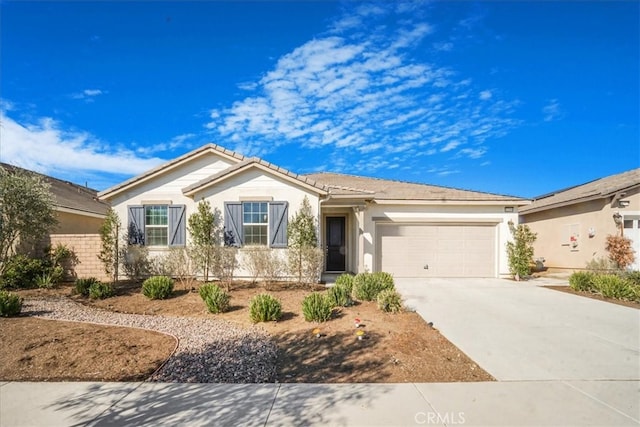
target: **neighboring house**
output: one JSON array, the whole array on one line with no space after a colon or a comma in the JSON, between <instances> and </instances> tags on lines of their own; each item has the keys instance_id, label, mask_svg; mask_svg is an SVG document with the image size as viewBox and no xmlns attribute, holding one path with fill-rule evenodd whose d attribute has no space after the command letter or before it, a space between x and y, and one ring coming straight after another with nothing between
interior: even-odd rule
<instances>
[{"instance_id":1,"label":"neighboring house","mask_svg":"<svg viewBox=\"0 0 640 427\"><path fill-rule=\"evenodd\" d=\"M530 202L521 198L434 186L329 173L298 175L257 158L248 158L213 144L209 144L100 193L100 199L109 202L124 223L133 224L145 234L145 242L155 254L172 246L184 245L188 240L186 229L187 219L194 212L199 201L206 200L222 214L226 231L232 234L238 247L259 245L286 249L288 220L299 210L304 197L308 198L318 220L320 245L326 252L325 273L387 271L398 277L496 277L509 274L505 246L510 237L508 221L518 221L518 208ZM241 270L237 274L242 276L247 274Z\"/></svg>"},{"instance_id":2,"label":"neighboring house","mask_svg":"<svg viewBox=\"0 0 640 427\"><path fill-rule=\"evenodd\" d=\"M18 170L38 175L50 186L49 190L53 194L55 202L54 208L57 213L58 225L48 236L43 236L42 244L53 247L60 243L65 245L74 251L79 262L74 269L76 277L90 277L105 278L104 267L97 257L100 251L101 243L99 231L109 207L107 203L98 200L96 191L92 189L20 168L9 164L0 163L0 167L10 171Z\"/></svg>"},{"instance_id":3,"label":"neighboring house","mask_svg":"<svg viewBox=\"0 0 640 427\"><path fill-rule=\"evenodd\" d=\"M605 247L606 235L619 233L618 223L623 226L624 235L632 240L636 258L633 269L640 270L640 168L619 174L603 178L584 184L551 193L535 198L533 203L520 210L521 222L528 225L538 236L534 244L535 256L544 258L546 268L562 270L573 270L584 269L589 261L608 257Z\"/></svg>"}]
</instances>

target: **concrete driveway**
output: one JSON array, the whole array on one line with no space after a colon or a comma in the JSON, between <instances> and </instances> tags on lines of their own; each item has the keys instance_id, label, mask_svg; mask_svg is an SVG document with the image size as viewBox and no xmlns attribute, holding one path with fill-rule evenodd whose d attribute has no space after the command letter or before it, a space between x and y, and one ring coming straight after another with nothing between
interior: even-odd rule
<instances>
[{"instance_id":1,"label":"concrete driveway","mask_svg":"<svg viewBox=\"0 0 640 427\"><path fill-rule=\"evenodd\" d=\"M434 327L499 381L530 380L640 380L640 310L564 293L539 286L541 279L524 282L496 279L396 279L396 286L405 298L407 305L415 308L424 319L434 323Z\"/></svg>"}]
</instances>

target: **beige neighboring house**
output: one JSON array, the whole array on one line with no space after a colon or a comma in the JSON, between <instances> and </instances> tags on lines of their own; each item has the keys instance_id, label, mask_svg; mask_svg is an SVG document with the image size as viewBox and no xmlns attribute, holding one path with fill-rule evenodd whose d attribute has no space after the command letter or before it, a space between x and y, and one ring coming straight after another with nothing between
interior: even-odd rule
<instances>
[{"instance_id":1,"label":"beige neighboring house","mask_svg":"<svg viewBox=\"0 0 640 427\"><path fill-rule=\"evenodd\" d=\"M555 270L574 270L583 269L589 261L606 257L605 242L606 236L618 232L617 224L621 224L625 236L632 240L637 262L631 267L636 270L640 270L640 169L636 169L596 180L591 182L551 193L535 198L533 202L520 210L521 222L528 225L537 235L537 240L534 244L535 256L544 258L546 267Z\"/></svg>"},{"instance_id":2,"label":"beige neighboring house","mask_svg":"<svg viewBox=\"0 0 640 427\"><path fill-rule=\"evenodd\" d=\"M508 221L518 221L518 208L530 202L516 197L403 182L329 173L299 175L257 158L245 157L216 145L208 144L129 180L99 193L99 197L113 207L124 224L135 227L142 235L152 254L164 253L172 246L185 245L189 239L186 228L188 217L196 211L197 203L205 199L221 213L226 231L233 236L233 244L238 247L241 267L244 248L256 245L282 250L287 247L287 224L307 197L317 218L320 243L325 252L325 273L387 271L398 277L495 277L509 274L505 246L510 237ZM249 274L241 268L235 273L239 278Z\"/></svg>"},{"instance_id":3,"label":"beige neighboring house","mask_svg":"<svg viewBox=\"0 0 640 427\"><path fill-rule=\"evenodd\" d=\"M101 243L99 230L104 221L109 205L99 200L95 190L66 181L43 175L14 166L2 163L0 167L9 170L19 170L37 175L50 185L50 191L53 195L55 200L54 208L57 213L58 225L48 236L43 236L43 244L54 247L60 242L74 251L79 261L74 270L77 277L96 277L100 279L106 279L103 266L97 257L100 251Z\"/></svg>"}]
</instances>

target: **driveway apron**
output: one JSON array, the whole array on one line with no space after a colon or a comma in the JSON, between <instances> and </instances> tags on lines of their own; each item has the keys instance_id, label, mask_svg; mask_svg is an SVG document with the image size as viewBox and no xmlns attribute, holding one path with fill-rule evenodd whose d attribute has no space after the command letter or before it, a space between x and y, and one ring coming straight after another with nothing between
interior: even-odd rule
<instances>
[{"instance_id":1,"label":"driveway apron","mask_svg":"<svg viewBox=\"0 0 640 427\"><path fill-rule=\"evenodd\" d=\"M522 282L500 279L396 279L396 285L410 307L415 308L426 321L431 322L447 338L499 381L527 380L640 380L640 310L552 290L536 285L536 281Z\"/></svg>"}]
</instances>

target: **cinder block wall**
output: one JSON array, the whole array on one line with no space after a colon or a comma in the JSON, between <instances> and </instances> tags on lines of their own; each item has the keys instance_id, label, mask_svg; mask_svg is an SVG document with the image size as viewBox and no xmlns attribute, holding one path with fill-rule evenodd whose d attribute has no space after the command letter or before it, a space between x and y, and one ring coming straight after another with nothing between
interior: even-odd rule
<instances>
[{"instance_id":1,"label":"cinder block wall","mask_svg":"<svg viewBox=\"0 0 640 427\"><path fill-rule=\"evenodd\" d=\"M95 277L100 280L109 280L104 271L104 266L98 257L101 247L101 239L99 234L52 234L50 237L50 243L51 247L55 247L59 243L66 245L70 249L74 251L79 261L75 268L76 277Z\"/></svg>"}]
</instances>

